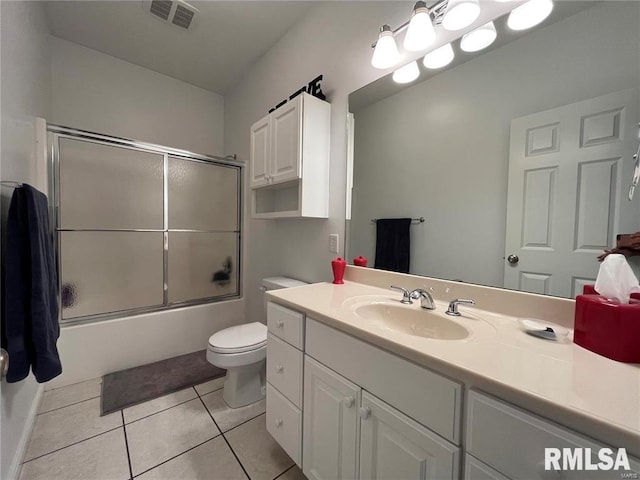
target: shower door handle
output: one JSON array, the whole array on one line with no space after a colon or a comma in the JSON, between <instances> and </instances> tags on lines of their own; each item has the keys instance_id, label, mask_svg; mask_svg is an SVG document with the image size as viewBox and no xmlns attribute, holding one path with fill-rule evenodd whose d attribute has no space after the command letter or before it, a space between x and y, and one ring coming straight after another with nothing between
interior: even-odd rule
<instances>
[{"instance_id":1,"label":"shower door handle","mask_svg":"<svg viewBox=\"0 0 640 480\"><path fill-rule=\"evenodd\" d=\"M9 355L7 351L3 348L0 348L0 378L5 378L8 372L9 364Z\"/></svg>"}]
</instances>

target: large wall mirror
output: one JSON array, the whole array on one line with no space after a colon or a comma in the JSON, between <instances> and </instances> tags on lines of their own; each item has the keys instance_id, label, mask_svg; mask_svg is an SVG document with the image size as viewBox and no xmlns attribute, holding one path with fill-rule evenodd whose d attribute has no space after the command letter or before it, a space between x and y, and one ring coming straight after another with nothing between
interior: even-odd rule
<instances>
[{"instance_id":1,"label":"large wall mirror","mask_svg":"<svg viewBox=\"0 0 640 480\"><path fill-rule=\"evenodd\" d=\"M352 217L347 219L346 255L350 258L363 254L374 266L377 218L425 218L410 227L410 273L453 280L571 298L596 279L599 266L598 255L616 245L616 234L640 232L640 192L630 202L628 195L639 138L640 104L640 1L556 2L553 16L535 30L517 34L503 31L504 19L498 21L498 43L483 53L464 56L454 42L458 61L444 71L428 72L423 68L419 79L402 89L386 77L350 94L350 109L354 119L352 182L349 193ZM639 257L628 258L638 273Z\"/></svg>"}]
</instances>

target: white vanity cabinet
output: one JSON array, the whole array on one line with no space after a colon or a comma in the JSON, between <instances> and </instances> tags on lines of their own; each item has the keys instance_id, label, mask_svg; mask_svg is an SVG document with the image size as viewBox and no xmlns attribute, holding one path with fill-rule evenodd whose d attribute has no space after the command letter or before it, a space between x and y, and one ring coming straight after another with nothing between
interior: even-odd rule
<instances>
[{"instance_id":1,"label":"white vanity cabinet","mask_svg":"<svg viewBox=\"0 0 640 480\"><path fill-rule=\"evenodd\" d=\"M359 478L366 479L425 478L458 479L460 447L429 430L434 427L448 435L451 440L458 439L457 431L460 415L461 385L375 347L311 319L306 318L303 426L303 471L309 479L320 480Z\"/></svg>"},{"instance_id":2,"label":"white vanity cabinet","mask_svg":"<svg viewBox=\"0 0 640 480\"><path fill-rule=\"evenodd\" d=\"M628 456L632 472L577 469L568 469L556 472L544 469L545 448L572 449L589 449L593 465L598 463L598 451L606 446L557 424L551 422L520 408L480 392L471 389L467 397L466 451L467 451L465 479L473 480L477 478L514 479L554 479L558 478L580 480L622 478L640 478L640 461ZM628 477L621 477L621 473L627 473Z\"/></svg>"},{"instance_id":3,"label":"white vanity cabinet","mask_svg":"<svg viewBox=\"0 0 640 480\"><path fill-rule=\"evenodd\" d=\"M271 434L298 466L302 466L302 398L304 323L304 315L300 313L268 301L267 308L267 326L268 330L267 345L266 378L267 383L266 396L266 430Z\"/></svg>"},{"instance_id":4,"label":"white vanity cabinet","mask_svg":"<svg viewBox=\"0 0 640 480\"><path fill-rule=\"evenodd\" d=\"M309 480L350 479L357 478L357 464L358 456L361 395L361 390L358 386L306 355L305 356L303 430L303 471Z\"/></svg>"},{"instance_id":5,"label":"white vanity cabinet","mask_svg":"<svg viewBox=\"0 0 640 480\"><path fill-rule=\"evenodd\" d=\"M327 218L328 214L330 127L330 104L306 93L302 93L293 99L252 125L250 131L250 184L252 191L252 214L254 218L312 217Z\"/></svg>"},{"instance_id":6,"label":"white vanity cabinet","mask_svg":"<svg viewBox=\"0 0 640 480\"><path fill-rule=\"evenodd\" d=\"M314 480L415 478L420 479L458 479L459 448L446 441L402 413L306 355L305 360L305 373L303 427L303 470L307 478Z\"/></svg>"}]
</instances>

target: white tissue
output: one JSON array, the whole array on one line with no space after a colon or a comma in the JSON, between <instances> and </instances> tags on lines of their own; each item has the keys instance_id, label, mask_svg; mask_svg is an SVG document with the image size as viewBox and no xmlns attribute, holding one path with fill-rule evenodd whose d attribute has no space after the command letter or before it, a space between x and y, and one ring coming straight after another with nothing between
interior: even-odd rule
<instances>
[{"instance_id":1,"label":"white tissue","mask_svg":"<svg viewBox=\"0 0 640 480\"><path fill-rule=\"evenodd\" d=\"M595 291L611 300L614 300L622 304L628 304L629 302L631 293L640 292L640 286L637 278L628 264L624 255L618 254L609 254L601 264L599 270L595 285Z\"/></svg>"}]
</instances>

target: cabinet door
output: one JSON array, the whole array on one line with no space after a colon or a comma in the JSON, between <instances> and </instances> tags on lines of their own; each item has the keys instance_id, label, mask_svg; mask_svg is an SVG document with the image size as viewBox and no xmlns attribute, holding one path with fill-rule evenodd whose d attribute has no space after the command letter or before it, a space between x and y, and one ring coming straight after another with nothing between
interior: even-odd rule
<instances>
[{"instance_id":1,"label":"cabinet door","mask_svg":"<svg viewBox=\"0 0 640 480\"><path fill-rule=\"evenodd\" d=\"M251 171L250 184L252 188L259 187L267 184L269 180L270 164L270 141L269 116L267 116L252 125L250 136L250 163Z\"/></svg>"},{"instance_id":2,"label":"cabinet door","mask_svg":"<svg viewBox=\"0 0 640 480\"><path fill-rule=\"evenodd\" d=\"M360 388L307 356L305 356L303 428L303 471L307 478L314 480L356 479L356 469L358 440L358 428L359 418L357 413L360 400Z\"/></svg>"},{"instance_id":3,"label":"cabinet door","mask_svg":"<svg viewBox=\"0 0 640 480\"><path fill-rule=\"evenodd\" d=\"M288 103L271 113L271 156L272 162L270 183L274 184L296 179L301 177L302 118L302 102L303 96L299 95L296 99Z\"/></svg>"},{"instance_id":4,"label":"cabinet door","mask_svg":"<svg viewBox=\"0 0 640 480\"><path fill-rule=\"evenodd\" d=\"M448 442L400 412L371 395L367 392L363 392L360 412L361 420L360 457L359 478L364 479L457 479L459 475L459 448Z\"/></svg>"}]
</instances>

